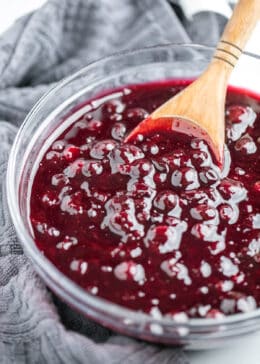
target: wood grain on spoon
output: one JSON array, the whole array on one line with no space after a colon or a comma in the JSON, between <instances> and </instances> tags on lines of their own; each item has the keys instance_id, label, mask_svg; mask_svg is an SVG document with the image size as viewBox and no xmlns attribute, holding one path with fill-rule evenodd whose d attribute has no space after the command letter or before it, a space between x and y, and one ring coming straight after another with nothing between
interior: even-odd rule
<instances>
[{"instance_id":1,"label":"wood grain on spoon","mask_svg":"<svg viewBox=\"0 0 260 364\"><path fill-rule=\"evenodd\" d=\"M230 75L242 52L257 22L260 18L260 0L240 0L235 8L232 16L226 26L211 62L202 75L195 81L181 92L156 109L148 118L144 120L129 134L125 140L127 142L132 142L139 134L146 135L152 132L169 131L179 131L189 135L206 139L220 165L223 161L224 137L225 128L224 111L227 85Z\"/></svg>"}]
</instances>

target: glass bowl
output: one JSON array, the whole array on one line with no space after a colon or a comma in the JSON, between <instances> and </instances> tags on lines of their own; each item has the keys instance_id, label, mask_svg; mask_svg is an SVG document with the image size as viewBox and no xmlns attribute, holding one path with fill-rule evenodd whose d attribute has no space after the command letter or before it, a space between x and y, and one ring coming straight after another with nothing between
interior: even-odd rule
<instances>
[{"instance_id":1,"label":"glass bowl","mask_svg":"<svg viewBox=\"0 0 260 364\"><path fill-rule=\"evenodd\" d=\"M199 76L206 67L212 56L214 49L209 47L185 44L179 45L168 44L113 55L93 63L71 76L63 80L46 94L41 99L34 107L25 120L16 137L9 159L7 177L7 191L9 208L14 225L25 252L44 281L59 297L81 313L103 325L121 333L152 342L184 346L189 349L206 349L219 346L245 334L253 332L260 329L260 308L250 313L236 314L220 320L214 319L191 319L185 322L176 322L165 317L156 319L147 314L136 312L120 306L86 292L63 274L40 252L34 242L29 219L29 203L30 191L37 164L44 152L56 137L82 113L82 109L77 109L76 105L93 97L103 91L125 85L142 83L152 81L170 79L193 79ZM244 54L231 79L232 84L246 89L255 94L260 94L260 83L255 82L255 76L254 67L260 67L260 57L252 54Z\"/></svg>"}]
</instances>

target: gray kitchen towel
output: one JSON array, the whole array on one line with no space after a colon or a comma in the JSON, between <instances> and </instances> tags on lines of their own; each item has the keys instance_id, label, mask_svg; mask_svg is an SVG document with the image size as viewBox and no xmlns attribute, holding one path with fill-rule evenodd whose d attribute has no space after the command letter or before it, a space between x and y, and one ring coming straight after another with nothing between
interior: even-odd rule
<instances>
[{"instance_id":1,"label":"gray kitchen towel","mask_svg":"<svg viewBox=\"0 0 260 364\"><path fill-rule=\"evenodd\" d=\"M197 42L215 44L222 30L223 20L214 14L199 14L192 20L181 19L178 4L173 7L165 0L49 0L42 8L18 20L0 39L0 120L0 161L0 364L40 363L84 363L91 364L106 363L111 364L168 363L185 364L187 360L183 352L177 349L148 344L115 334L74 312L50 293L46 288L23 253L11 222L6 201L5 180L7 161L13 139L25 116L34 104L50 87L61 79L96 59L119 50L172 42ZM176 17L175 8L180 16Z\"/></svg>"}]
</instances>

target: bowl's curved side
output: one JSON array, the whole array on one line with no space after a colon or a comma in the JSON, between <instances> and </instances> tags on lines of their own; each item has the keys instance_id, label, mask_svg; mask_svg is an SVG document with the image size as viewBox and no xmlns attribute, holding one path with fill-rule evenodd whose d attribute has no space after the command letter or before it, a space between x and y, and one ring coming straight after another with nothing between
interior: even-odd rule
<instances>
[{"instance_id":1,"label":"bowl's curved side","mask_svg":"<svg viewBox=\"0 0 260 364\"><path fill-rule=\"evenodd\" d=\"M30 210L29 205L30 190L37 160L42 154L44 149L59 132L75 120L75 112L72 116L70 111L80 103L105 89L109 89L128 84L173 78L193 78L198 76L207 65L213 52L213 48L196 45L163 45L135 51L121 53L93 63L62 81L41 98L28 115L21 127L15 139L9 158L7 174L7 198L12 219L19 238L27 255L32 261L36 270L50 288L65 301L77 310L105 326L125 334L150 341L185 346L192 349L204 349L221 345L237 337L260 329L260 309L250 313L233 315L225 318L220 321L212 319L192 319L187 322L175 322L167 318L156 319L146 314L133 311L107 301L86 292L61 273L36 247L29 221Z\"/></svg>"}]
</instances>

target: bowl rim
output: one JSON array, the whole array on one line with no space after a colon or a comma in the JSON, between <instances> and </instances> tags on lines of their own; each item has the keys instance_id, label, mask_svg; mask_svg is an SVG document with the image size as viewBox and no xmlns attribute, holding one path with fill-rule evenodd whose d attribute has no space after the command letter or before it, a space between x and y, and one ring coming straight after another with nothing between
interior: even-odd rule
<instances>
[{"instance_id":1,"label":"bowl rim","mask_svg":"<svg viewBox=\"0 0 260 364\"><path fill-rule=\"evenodd\" d=\"M63 291L68 292L70 296L77 300L84 305L94 307L107 315L122 317L126 317L134 322L138 321L143 323L150 324L155 322L163 326L187 326L190 330L223 325L235 324L260 317L260 308L247 313L238 313L218 319L208 318L190 318L184 322L178 322L164 316L160 318L155 318L148 314L130 309L89 293L66 276L40 252L25 226L20 213L18 197L18 188L15 187L15 166L19 147L22 141L23 133L26 126L31 120L36 112L54 95L63 87L83 74L90 71L93 66L101 66L110 60L129 55L164 49L171 47L190 48L200 50L204 50L212 52L215 48L210 46L200 44L188 43L166 43L137 49L120 51L98 59L90 63L71 75L63 79L53 86L39 99L25 118L16 136L10 153L7 167L6 180L7 201L12 221L26 254L34 263L36 271L42 271L49 276L62 287ZM260 60L260 55L249 52L242 52L248 56Z\"/></svg>"}]
</instances>

